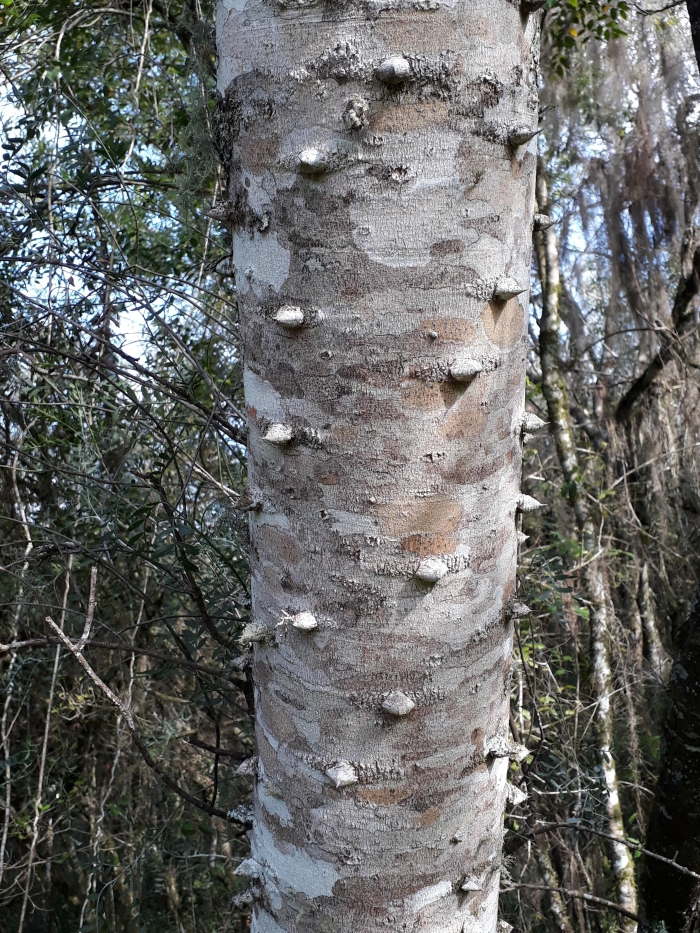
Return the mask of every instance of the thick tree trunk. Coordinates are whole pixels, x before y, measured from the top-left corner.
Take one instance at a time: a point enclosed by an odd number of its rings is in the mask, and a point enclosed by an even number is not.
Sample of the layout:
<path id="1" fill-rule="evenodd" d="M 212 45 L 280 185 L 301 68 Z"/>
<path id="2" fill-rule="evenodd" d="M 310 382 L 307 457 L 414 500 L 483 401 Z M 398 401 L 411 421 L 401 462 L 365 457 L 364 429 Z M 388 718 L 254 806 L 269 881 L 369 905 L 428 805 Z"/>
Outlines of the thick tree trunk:
<path id="1" fill-rule="evenodd" d="M 560 317 L 559 312 L 560 283 L 558 245 L 554 229 L 550 226 L 538 234 L 537 255 L 542 286 L 542 313 L 540 321 L 540 358 L 542 373 L 542 390 L 546 401 L 551 433 L 586 557 L 582 575 L 583 586 L 590 612 L 591 648 L 591 685 L 596 704 L 594 716 L 598 757 L 605 776 L 607 791 L 607 828 L 611 838 L 608 849 L 612 873 L 615 880 L 617 903 L 626 911 L 636 915 L 637 901 L 634 866 L 624 842 L 624 823 L 621 809 L 616 765 L 610 751 L 613 737 L 612 676 L 610 661 L 610 615 L 612 608 L 606 583 L 602 558 L 596 555 L 599 549 L 597 529 L 582 486 L 573 427 L 569 411 L 568 392 L 561 370 L 559 352 Z M 537 180 L 538 209 L 543 213 L 549 211 L 547 186 L 544 172 L 540 170 Z M 621 926 L 625 933 L 633 933 L 637 925 L 631 918 L 621 918 Z"/>
<path id="2" fill-rule="evenodd" d="M 512 629 L 508 602 L 515 596 L 518 509 L 534 505 L 519 499 L 527 308 L 537 126 L 537 22 L 509 0 L 456 0 L 434 3 L 221 0 L 218 15 L 220 122 L 235 215 L 233 252 L 244 346 L 251 511 L 251 578 L 254 619 L 243 638 L 252 642 L 259 759 L 251 859 L 241 870 L 257 878 L 252 930 L 273 933 L 430 929 L 431 933 L 496 930 L 509 742 L 507 738 Z"/>
<path id="3" fill-rule="evenodd" d="M 673 664 L 668 691 L 668 712 L 662 735 L 662 763 L 646 847 L 653 852 L 675 861 L 700 875 L 700 805 L 698 793 L 698 776 L 700 772 L 700 588 L 697 587 L 689 615 L 688 628 L 684 644 Z M 642 878 L 642 930 L 646 933 L 654 933 L 665 923 L 665 930 L 681 933 L 700 929 L 700 884 L 698 880 L 659 860 L 646 858 Z"/>

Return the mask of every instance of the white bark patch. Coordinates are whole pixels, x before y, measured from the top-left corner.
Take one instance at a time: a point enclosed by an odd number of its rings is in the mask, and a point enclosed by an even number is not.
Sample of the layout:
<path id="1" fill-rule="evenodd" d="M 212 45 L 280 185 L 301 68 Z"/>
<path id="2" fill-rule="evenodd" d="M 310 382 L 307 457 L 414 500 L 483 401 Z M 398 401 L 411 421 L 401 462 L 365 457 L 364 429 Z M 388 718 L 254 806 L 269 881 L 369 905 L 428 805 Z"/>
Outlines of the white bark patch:
<path id="1" fill-rule="evenodd" d="M 291 814 L 285 802 L 274 794 L 268 793 L 268 787 L 267 782 L 260 781 L 257 790 L 257 796 L 259 801 L 269 813 L 276 817 L 282 826 L 291 826 L 293 822 Z"/>
<path id="2" fill-rule="evenodd" d="M 333 889 L 340 877 L 330 863 L 313 858 L 301 848 L 283 843 L 279 847 L 272 835 L 263 824 L 256 824 L 252 838 L 251 846 L 254 857 L 263 867 L 264 874 L 271 873 L 278 886 L 283 890 L 304 894 L 309 898 L 328 897 L 333 896 Z"/>
<path id="3" fill-rule="evenodd" d="M 262 908 L 258 907 L 254 914 L 252 930 L 253 929 L 258 933 L 287 933 L 277 923 L 271 915 Z"/>
<path id="4" fill-rule="evenodd" d="M 285 530 L 290 530 L 290 523 L 286 516 L 280 512 L 267 512 L 263 510 L 262 512 L 250 512 L 249 517 L 251 525 L 255 527 L 267 526 L 276 527 Z"/>
<path id="5" fill-rule="evenodd" d="M 233 233 L 233 255 L 237 270 L 236 283 L 239 294 L 245 295 L 251 287 L 257 296 L 261 296 L 263 286 L 270 285 L 278 294 L 288 277 L 290 265 L 290 252 L 279 243 L 275 233 L 260 233 L 256 231 L 252 239 L 248 234 Z"/>
<path id="6" fill-rule="evenodd" d="M 430 905 L 433 904 L 452 893 L 452 883 L 448 880 L 446 880 L 424 888 L 414 894 L 410 900 L 410 905 L 415 913 Z"/>
<path id="7" fill-rule="evenodd" d="M 263 417 L 273 421 L 283 421 L 285 415 L 283 410 L 281 396 L 268 381 L 262 379 L 247 367 L 244 367 L 243 379 L 246 404 L 247 408 L 254 409 L 258 417 Z"/>
<path id="8" fill-rule="evenodd" d="M 461 139 L 459 134 L 443 131 L 437 136 L 431 133 L 405 134 L 414 155 L 411 168 L 418 173 L 413 182 L 371 197 L 359 198 L 351 207 L 350 216 L 354 226 L 353 237 L 356 245 L 374 261 L 395 268 L 427 265 L 431 259 L 431 248 L 437 241 L 460 240 L 465 250 L 479 239 L 479 234 L 461 221 L 464 192 L 457 169 L 457 155 Z M 396 145 L 396 164 L 401 167 L 405 159 L 406 141 L 387 138 L 382 154 L 388 160 L 392 159 L 391 145 Z M 496 255 L 502 253 L 502 244 L 498 243 Z M 435 223 L 435 216 L 440 216 L 439 231 Z"/>

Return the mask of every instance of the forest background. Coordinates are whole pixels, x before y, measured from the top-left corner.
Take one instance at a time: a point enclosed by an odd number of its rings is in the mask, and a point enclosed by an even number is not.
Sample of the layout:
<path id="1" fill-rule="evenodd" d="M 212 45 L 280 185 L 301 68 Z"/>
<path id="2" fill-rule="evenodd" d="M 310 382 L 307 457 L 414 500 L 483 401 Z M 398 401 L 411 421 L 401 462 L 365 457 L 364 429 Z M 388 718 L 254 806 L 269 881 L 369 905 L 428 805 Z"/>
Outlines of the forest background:
<path id="1" fill-rule="evenodd" d="M 224 173 L 218 154 L 213 8 L 200 0 L 1 2 L 0 7 L 3 149 L 0 177 L 0 627 L 2 822 L 0 829 L 0 929 L 6 933 L 171 930 L 175 933 L 231 933 L 249 928 L 246 880 L 234 874 L 248 848 L 252 697 L 239 636 L 248 618 L 246 543 L 245 424 Z M 698 577 L 700 517 L 698 375 L 700 82 L 684 5 L 549 1 L 544 17 L 538 210 L 557 222 L 534 235 L 527 407 L 550 424 L 528 448 L 523 489 L 547 504 L 537 516 L 525 516 L 520 593 L 532 612 L 519 618 L 510 728 L 531 752 L 511 776 L 520 789 L 507 813 L 502 913 L 518 930 L 563 932 L 634 929 L 639 889 L 697 887 L 697 878 L 642 854 L 646 847 L 700 873 L 698 805 L 682 801 L 679 839 L 660 824 L 657 787 L 668 713 L 675 706 L 671 659 L 690 645 L 689 608 Z M 678 773 L 696 773 L 697 761 L 688 759 Z"/>

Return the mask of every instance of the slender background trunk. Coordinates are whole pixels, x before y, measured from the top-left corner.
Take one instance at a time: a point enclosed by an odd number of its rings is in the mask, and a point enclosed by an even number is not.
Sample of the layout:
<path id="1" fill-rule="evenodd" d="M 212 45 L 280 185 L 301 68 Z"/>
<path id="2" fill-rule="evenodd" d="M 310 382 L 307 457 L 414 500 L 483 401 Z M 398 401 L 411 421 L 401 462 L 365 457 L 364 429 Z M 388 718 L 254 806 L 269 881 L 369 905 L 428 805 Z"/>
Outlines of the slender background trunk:
<path id="1" fill-rule="evenodd" d="M 625 831 L 620 800 L 616 762 L 611 753 L 613 734 L 613 713 L 611 701 L 613 690 L 610 651 L 612 605 L 605 576 L 602 553 L 596 525 L 583 485 L 583 475 L 577 459 L 575 437 L 569 409 L 568 392 L 561 370 L 559 351 L 560 317 L 559 313 L 560 283 L 558 245 L 554 228 L 550 227 L 538 234 L 537 251 L 542 287 L 542 312 L 540 320 L 540 358 L 542 370 L 542 390 L 547 406 L 550 428 L 583 548 L 582 584 L 589 612 L 590 632 L 591 686 L 595 704 L 594 717 L 598 758 L 605 777 L 606 789 L 607 830 L 610 836 L 608 851 L 619 906 L 634 915 L 637 909 L 636 883 L 633 862 L 624 843 Z M 542 212 L 549 212 L 547 185 L 542 166 L 537 181 L 538 208 Z M 628 917 L 620 917 L 621 929 L 633 933 L 637 923 Z"/>
<path id="2" fill-rule="evenodd" d="M 254 621 L 244 638 L 253 642 L 259 760 L 251 861 L 242 869 L 257 878 L 253 929 L 265 933 L 429 928 L 433 933 L 496 930 L 503 814 L 508 766 L 507 724 L 512 630 L 507 603 L 515 594 L 517 528 L 520 488 L 526 328 L 537 121 L 537 22 L 508 0 L 463 0 L 443 5 L 283 3 L 275 6 L 223 0 L 218 15 L 220 123 L 235 217 L 233 251 L 245 353 L 245 384 L 249 431 L 249 488 L 259 507 L 251 513 L 251 568 Z"/>

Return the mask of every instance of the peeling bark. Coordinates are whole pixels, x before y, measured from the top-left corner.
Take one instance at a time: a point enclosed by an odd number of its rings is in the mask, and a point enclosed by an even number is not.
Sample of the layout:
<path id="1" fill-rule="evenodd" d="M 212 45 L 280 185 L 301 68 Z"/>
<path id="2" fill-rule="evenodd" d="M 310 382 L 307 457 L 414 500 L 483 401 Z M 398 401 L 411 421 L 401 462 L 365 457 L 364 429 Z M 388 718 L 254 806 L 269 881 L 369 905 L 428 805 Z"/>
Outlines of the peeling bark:
<path id="1" fill-rule="evenodd" d="M 514 597 L 520 481 L 527 309 L 536 152 L 538 23 L 507 0 L 457 0 L 425 4 L 365 1 L 351 4 L 222 0 L 218 13 L 219 83 L 230 193 L 235 209 L 233 253 L 245 351 L 245 389 L 249 428 L 249 486 L 262 505 L 250 515 L 252 596 L 256 635 L 252 640 L 259 759 L 249 872 L 257 889 L 251 928 L 258 933 L 431 929 L 431 933 L 495 933 L 497 922 L 502 831 L 508 759 L 487 751 L 507 731 L 512 632 L 508 601 Z M 311 613 L 317 627 L 302 631 L 290 620 Z"/>

